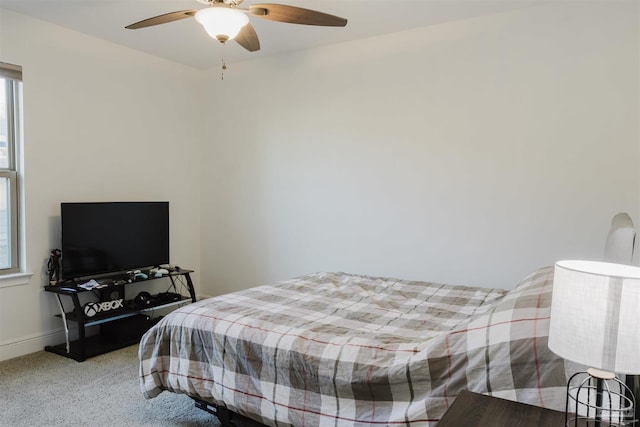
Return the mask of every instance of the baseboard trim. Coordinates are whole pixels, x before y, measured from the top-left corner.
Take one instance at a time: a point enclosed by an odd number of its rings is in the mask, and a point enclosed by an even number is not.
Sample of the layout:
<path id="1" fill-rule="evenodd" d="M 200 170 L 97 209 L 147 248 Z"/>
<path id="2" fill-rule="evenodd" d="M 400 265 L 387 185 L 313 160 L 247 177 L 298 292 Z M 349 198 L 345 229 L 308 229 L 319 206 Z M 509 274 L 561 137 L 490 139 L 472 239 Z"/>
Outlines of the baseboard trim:
<path id="1" fill-rule="evenodd" d="M 6 360 L 43 350 L 46 345 L 51 345 L 58 344 L 61 342 L 65 342 L 65 335 L 63 330 L 53 331 L 44 334 L 27 336 L 15 341 L 0 343 L 0 361 Z"/>

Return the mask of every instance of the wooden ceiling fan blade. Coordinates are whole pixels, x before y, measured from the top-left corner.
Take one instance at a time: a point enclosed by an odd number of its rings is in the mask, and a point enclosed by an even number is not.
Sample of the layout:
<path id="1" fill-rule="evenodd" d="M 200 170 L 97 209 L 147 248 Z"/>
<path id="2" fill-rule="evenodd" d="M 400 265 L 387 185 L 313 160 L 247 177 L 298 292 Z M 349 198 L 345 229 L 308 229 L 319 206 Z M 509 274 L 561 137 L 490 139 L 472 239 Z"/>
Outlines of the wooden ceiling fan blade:
<path id="1" fill-rule="evenodd" d="M 195 9 L 191 10 L 186 10 L 173 12 L 157 16 L 140 21 L 129 25 L 124 28 L 128 29 L 137 29 L 157 25 L 171 22 L 191 17 L 199 10 Z"/>
<path id="2" fill-rule="evenodd" d="M 248 51 L 252 52 L 260 50 L 260 43 L 256 32 L 252 25 L 249 23 L 243 27 L 239 33 L 234 39 L 235 41 Z"/>
<path id="3" fill-rule="evenodd" d="M 249 13 L 253 15 L 264 19 L 281 22 L 310 25 L 323 26 L 329 26 L 344 27 L 347 23 L 347 19 L 317 11 L 293 6 L 274 4 L 254 4 L 249 7 Z"/>

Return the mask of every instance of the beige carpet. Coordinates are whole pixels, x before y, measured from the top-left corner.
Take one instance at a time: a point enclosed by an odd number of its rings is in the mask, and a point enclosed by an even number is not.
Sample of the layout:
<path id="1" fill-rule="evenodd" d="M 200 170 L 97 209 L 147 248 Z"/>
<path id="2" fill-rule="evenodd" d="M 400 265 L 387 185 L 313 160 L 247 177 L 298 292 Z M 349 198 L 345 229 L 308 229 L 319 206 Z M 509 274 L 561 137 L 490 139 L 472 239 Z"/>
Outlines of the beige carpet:
<path id="1" fill-rule="evenodd" d="M 154 399 L 146 400 L 142 395 L 138 382 L 137 345 L 91 358 L 82 363 L 43 351 L 2 362 L 0 362 L 0 426 L 14 427 L 25 426 L 35 427 L 44 426 L 171 426 L 194 427 L 202 426 L 215 427 L 221 425 L 214 416 L 194 407 L 193 401 L 187 396 L 164 392 Z M 237 422 L 238 426 L 248 427 L 254 424 Z"/>

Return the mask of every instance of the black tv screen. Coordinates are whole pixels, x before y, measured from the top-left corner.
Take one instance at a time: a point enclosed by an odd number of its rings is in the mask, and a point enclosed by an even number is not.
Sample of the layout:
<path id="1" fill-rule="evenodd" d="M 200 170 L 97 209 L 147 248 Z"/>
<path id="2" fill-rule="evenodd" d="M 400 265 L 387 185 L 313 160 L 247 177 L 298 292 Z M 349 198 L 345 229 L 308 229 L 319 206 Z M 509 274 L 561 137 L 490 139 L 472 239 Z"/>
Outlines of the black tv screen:
<path id="1" fill-rule="evenodd" d="M 61 279 L 68 279 L 113 273 L 156 266 L 169 263 L 169 202 L 85 202 L 83 203 L 61 203 L 62 260 Z"/>

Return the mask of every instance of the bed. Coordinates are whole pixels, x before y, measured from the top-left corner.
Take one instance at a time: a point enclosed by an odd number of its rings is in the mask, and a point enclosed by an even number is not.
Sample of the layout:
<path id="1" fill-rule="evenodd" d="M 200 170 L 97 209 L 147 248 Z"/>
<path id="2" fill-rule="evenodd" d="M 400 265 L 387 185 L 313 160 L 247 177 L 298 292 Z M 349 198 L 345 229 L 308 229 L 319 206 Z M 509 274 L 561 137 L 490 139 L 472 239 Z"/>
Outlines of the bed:
<path id="1" fill-rule="evenodd" d="M 180 308 L 164 318 L 143 336 L 139 349 L 141 389 L 146 398 L 153 398 L 163 391 L 186 394 L 196 401 L 227 410 L 269 426 L 374 426 L 379 425 L 434 426 L 461 390 L 468 390 L 564 411 L 567 374 L 563 360 L 551 353 L 547 346 L 553 267 L 546 267 L 529 274 L 511 291 L 337 273 L 318 273 L 208 299 Z"/>

